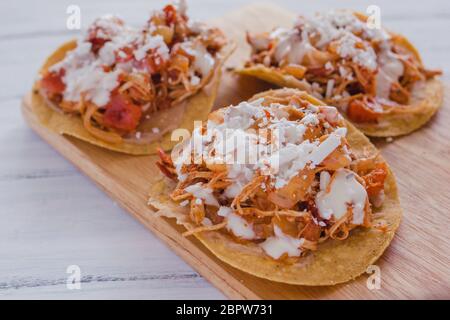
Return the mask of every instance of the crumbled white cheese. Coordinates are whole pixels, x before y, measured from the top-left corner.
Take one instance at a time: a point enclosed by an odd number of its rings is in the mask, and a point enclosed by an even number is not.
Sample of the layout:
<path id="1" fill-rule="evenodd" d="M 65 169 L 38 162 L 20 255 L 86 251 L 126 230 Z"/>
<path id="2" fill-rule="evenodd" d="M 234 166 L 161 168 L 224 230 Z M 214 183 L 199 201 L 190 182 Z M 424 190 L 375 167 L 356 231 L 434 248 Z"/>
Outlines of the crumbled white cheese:
<path id="1" fill-rule="evenodd" d="M 353 78 L 351 70 L 348 69 L 342 66 L 339 66 L 339 73 L 341 77 L 348 80 L 352 80 Z"/>
<path id="2" fill-rule="evenodd" d="M 330 179 L 330 174 L 326 171 L 321 171 L 320 176 L 320 189 L 321 191 L 325 191 L 329 183 Z"/>
<path id="3" fill-rule="evenodd" d="M 313 113 L 309 113 L 305 115 L 303 119 L 302 117 L 301 123 L 302 123 L 305 125 L 311 125 L 315 126 L 319 124 L 319 120 L 317 114 Z"/>
<path id="4" fill-rule="evenodd" d="M 331 134 L 311 152 L 308 158 L 314 166 L 319 164 L 338 147 L 341 143 L 342 136 L 345 136 L 345 133 L 342 135 L 335 131 L 335 132 Z M 344 127 L 339 129 L 345 129 Z"/>
<path id="5" fill-rule="evenodd" d="M 124 26 L 121 19 L 115 15 L 107 14 L 102 16 L 94 21 L 91 27 L 92 29 L 97 30 L 96 35 L 97 38 L 110 40 L 110 38 L 115 36 L 123 32 Z"/>
<path id="6" fill-rule="evenodd" d="M 191 76 L 190 84 L 194 86 L 196 86 L 200 84 L 201 80 L 198 76 L 194 75 Z"/>
<path id="7" fill-rule="evenodd" d="M 219 216 L 226 217 L 231 213 L 232 213 L 232 209 L 229 207 L 224 206 L 220 206 L 218 211 L 217 213 Z"/>
<path id="8" fill-rule="evenodd" d="M 215 64 L 215 61 L 211 54 L 207 51 L 205 46 L 200 42 L 197 41 L 193 43 L 191 42 L 184 42 L 181 47 L 190 55 L 194 57 L 193 66 L 194 70 L 198 72 L 204 77 L 208 76 L 212 70 Z"/>
<path id="9" fill-rule="evenodd" d="M 278 31 L 272 33 L 271 37 L 278 40 L 274 55 L 275 60 L 280 63 L 284 60 L 289 63 L 296 64 L 301 64 L 305 55 L 313 48 L 309 41 L 308 33 L 304 30 L 301 34 L 296 30 L 290 30 L 278 29 Z"/>
<path id="10" fill-rule="evenodd" d="M 143 44 L 134 51 L 134 56 L 138 62 L 146 57 L 149 50 L 156 50 L 156 53 L 164 60 L 169 59 L 169 49 L 164 41 L 163 36 L 159 35 L 154 36 L 148 35 L 145 36 Z"/>
<path id="11" fill-rule="evenodd" d="M 329 79 L 327 83 L 326 91 L 325 96 L 327 99 L 331 98 L 333 91 L 335 83 L 335 80 L 333 79 Z"/>
<path id="12" fill-rule="evenodd" d="M 347 33 L 342 37 L 338 41 L 338 47 L 337 51 L 339 55 L 343 58 L 348 58 L 352 60 L 356 63 L 370 70 L 376 70 L 377 66 L 377 59 L 376 54 L 372 47 L 368 46 L 363 49 L 357 48 L 357 43 L 360 43 L 362 41 L 358 37 L 351 33 Z"/>
<path id="13" fill-rule="evenodd" d="M 104 65 L 110 66 L 115 63 L 116 58 L 115 55 L 116 48 L 112 42 L 108 41 L 103 46 L 99 51 L 99 59 L 101 60 Z"/>
<path id="14" fill-rule="evenodd" d="M 307 166 L 314 167 L 318 165 L 337 148 L 341 146 L 343 138 L 346 134 L 346 127 L 338 128 L 331 132 L 323 142 L 306 140 L 303 139 L 307 126 L 314 126 L 320 123 L 320 119 L 329 118 L 336 123 L 341 117 L 334 107 L 323 107 L 319 108 L 312 106 L 303 109 L 305 116 L 299 121 L 288 120 L 289 114 L 279 105 L 262 106 L 263 99 L 251 102 L 244 102 L 238 105 L 227 108 L 222 110 L 223 122 L 217 123 L 211 120 L 207 122 L 205 135 L 199 128 L 194 129 L 191 140 L 187 143 L 180 156 L 174 161 L 180 180 L 183 176 L 181 170 L 183 163 L 189 163 L 194 158 L 201 162 L 203 158 L 206 163 L 215 163 L 226 164 L 228 169 L 228 176 L 232 182 L 225 190 L 224 195 L 228 198 L 234 198 L 241 192 L 243 187 L 251 181 L 257 172 L 270 177 L 268 184 L 278 189 L 283 187 L 296 175 Z M 256 121 L 265 123 L 263 129 L 255 130 L 254 128 Z M 266 131 L 270 129 L 270 136 Z M 269 119 L 266 114 L 270 114 Z"/>
<path id="15" fill-rule="evenodd" d="M 202 221 L 201 220 L 202 225 L 207 226 L 212 226 L 213 224 L 211 220 L 209 218 L 205 217 L 204 217 Z"/>
<path id="16" fill-rule="evenodd" d="M 91 101 L 100 107 L 106 105 L 109 101 L 111 91 L 118 86 L 118 77 L 121 71 L 106 72 L 95 63 L 87 63 L 80 67 L 71 69 L 67 69 L 63 78 L 63 81 L 66 85 L 64 93 L 64 99 L 68 101 L 72 101 L 76 102 L 81 100 L 81 95 L 84 94 L 86 100 Z"/>

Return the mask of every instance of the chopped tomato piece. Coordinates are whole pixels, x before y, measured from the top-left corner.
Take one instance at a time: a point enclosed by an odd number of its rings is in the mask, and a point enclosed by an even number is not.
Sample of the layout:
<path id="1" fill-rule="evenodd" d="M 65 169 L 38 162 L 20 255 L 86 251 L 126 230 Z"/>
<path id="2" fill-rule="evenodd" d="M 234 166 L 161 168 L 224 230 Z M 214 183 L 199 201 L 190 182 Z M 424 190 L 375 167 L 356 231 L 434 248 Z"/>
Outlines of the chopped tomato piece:
<path id="1" fill-rule="evenodd" d="M 366 105 L 364 101 L 355 99 L 350 102 L 347 110 L 347 114 L 350 120 L 351 120 L 357 123 L 372 122 L 376 122 L 378 118 L 378 113 L 372 110 L 367 106 Z"/>
<path id="2" fill-rule="evenodd" d="M 379 194 L 384 188 L 384 182 L 386 178 L 387 174 L 387 169 L 385 164 L 383 163 L 379 163 L 381 164 L 377 164 L 376 168 L 366 175 L 362 177 L 364 180 L 366 184 L 366 189 L 369 196 L 375 196 Z"/>
<path id="3" fill-rule="evenodd" d="M 58 72 L 47 72 L 42 78 L 40 84 L 41 86 L 49 95 L 60 94 L 65 90 L 65 85 L 63 81 L 62 82 L 62 78 L 64 75 L 64 69 L 62 69 Z"/>
<path id="4" fill-rule="evenodd" d="M 106 106 L 106 110 L 104 114 L 104 124 L 109 127 L 122 131 L 126 132 L 130 132 L 136 129 L 140 120 L 142 113 L 141 108 L 135 105 L 128 101 L 121 95 L 117 93 L 113 93 L 110 100 L 109 104 Z"/>
<path id="5" fill-rule="evenodd" d="M 106 38 L 105 36 L 99 37 L 98 35 L 101 29 L 99 27 L 95 27 L 95 28 L 90 29 L 86 40 L 92 44 L 91 50 L 95 53 L 99 53 L 98 52 L 103 46 L 107 41 L 110 41 L 110 38 Z"/>
<path id="6" fill-rule="evenodd" d="M 89 36 L 89 37 L 88 41 L 91 42 L 92 46 L 92 52 L 97 53 L 103 46 L 107 41 L 111 41 L 106 39 L 101 38 L 97 38 L 94 36 Z"/>
<path id="7" fill-rule="evenodd" d="M 175 7 L 172 5 L 167 5 L 163 10 L 165 14 L 166 22 L 166 24 L 170 26 L 176 22 L 177 11 Z"/>

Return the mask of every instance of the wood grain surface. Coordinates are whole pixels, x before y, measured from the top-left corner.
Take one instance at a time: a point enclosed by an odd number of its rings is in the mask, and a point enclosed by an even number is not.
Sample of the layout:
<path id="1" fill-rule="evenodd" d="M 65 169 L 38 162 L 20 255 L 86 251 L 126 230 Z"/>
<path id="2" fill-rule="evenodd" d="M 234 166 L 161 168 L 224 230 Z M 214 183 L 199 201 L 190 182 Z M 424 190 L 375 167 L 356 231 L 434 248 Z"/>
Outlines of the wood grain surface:
<path id="1" fill-rule="evenodd" d="M 423 129 L 408 136 L 399 138 L 389 144 L 384 140 L 374 141 L 396 174 L 404 210 L 403 222 L 391 246 L 377 263 L 381 270 L 382 283 L 380 290 L 369 290 L 366 285 L 367 275 L 363 275 L 356 280 L 348 283 L 331 287 L 305 287 L 280 284 L 253 277 L 222 263 L 194 239 L 181 237 L 180 228 L 172 221 L 154 216 L 153 212 L 146 206 L 147 192 L 155 176 L 154 156 L 134 157 L 103 150 L 79 141 L 57 135 L 40 126 L 31 111 L 29 97 L 24 100 L 23 113 L 30 126 L 45 140 L 89 177 L 120 205 L 150 229 L 183 259 L 230 298 L 275 299 L 334 298 L 338 299 L 407 298 L 450 298 L 450 241 L 448 227 L 450 223 L 450 163 L 450 131 L 447 126 L 450 121 L 450 106 L 447 100 L 436 117 Z M 239 45 L 228 66 L 238 65 L 246 58 L 248 48 L 243 45 L 243 30 L 268 30 L 277 25 L 289 25 L 292 20 L 292 14 L 272 5 L 252 5 L 216 21 Z M 224 77 L 216 106 L 225 106 L 245 99 L 269 86 L 253 79 L 240 78 L 227 71 Z M 450 90 L 446 89 L 446 96 L 450 95 Z"/>

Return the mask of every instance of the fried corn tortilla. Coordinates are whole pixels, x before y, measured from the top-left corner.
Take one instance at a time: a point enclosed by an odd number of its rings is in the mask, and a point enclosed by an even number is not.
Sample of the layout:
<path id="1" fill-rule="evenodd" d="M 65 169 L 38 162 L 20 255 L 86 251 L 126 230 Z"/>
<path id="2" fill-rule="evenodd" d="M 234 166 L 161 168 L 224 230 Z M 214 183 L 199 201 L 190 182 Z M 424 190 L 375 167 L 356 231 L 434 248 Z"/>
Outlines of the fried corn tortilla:
<path id="1" fill-rule="evenodd" d="M 442 105 L 443 99 L 443 83 L 437 79 L 433 77 L 432 78 L 424 80 L 419 85 L 411 87 L 409 102 L 377 115 L 377 122 L 357 122 L 350 120 L 346 112 L 346 107 L 341 108 L 342 114 L 348 119 L 361 131 L 368 136 L 379 137 L 389 137 L 409 134 L 426 124 Z M 312 92 L 311 84 L 301 77 L 296 77 L 286 72 L 280 68 L 268 67 L 261 63 L 253 63 L 235 71 L 239 74 L 254 77 L 274 84 L 281 87 L 295 88 Z M 388 32 L 394 43 L 416 58 L 421 65 L 422 61 L 418 51 L 411 43 L 408 39 L 401 35 L 390 32 Z M 354 13 L 360 20 L 366 21 L 368 17 L 360 13 Z M 339 106 L 335 101 L 324 99 L 328 104 Z"/>
<path id="2" fill-rule="evenodd" d="M 140 144 L 127 142 L 125 141 L 119 144 L 111 144 L 95 137 L 88 132 L 83 125 L 82 119 L 79 116 L 66 114 L 56 111 L 50 107 L 44 98 L 39 92 L 38 84 L 35 85 L 32 94 L 32 109 L 38 117 L 41 123 L 48 128 L 60 134 L 71 136 L 89 143 L 111 150 L 128 154 L 139 155 L 152 154 L 156 152 L 157 148 L 162 148 L 169 151 L 178 141 L 171 141 L 171 136 L 170 131 L 177 128 L 182 128 L 192 131 L 194 120 L 205 120 L 211 109 L 214 103 L 220 81 L 222 61 L 217 67 L 212 78 L 207 86 L 183 103 L 171 109 L 163 110 L 158 114 L 159 126 L 169 128 L 162 137 L 148 144 Z M 71 41 L 64 44 L 55 51 L 47 60 L 41 69 L 41 73 L 43 73 L 56 63 L 64 59 L 67 53 L 76 47 L 76 41 Z"/>
<path id="3" fill-rule="evenodd" d="M 300 257 L 296 263 L 287 263 L 272 259 L 265 254 L 259 245 L 251 242 L 239 242 L 227 233 L 218 231 L 208 231 L 194 234 L 211 252 L 221 260 L 238 269 L 258 277 L 273 281 L 297 285 L 318 286 L 333 285 L 354 279 L 366 271 L 367 267 L 375 262 L 382 254 L 388 246 L 392 239 L 401 219 L 402 211 L 399 200 L 395 178 L 391 170 L 387 167 L 388 172 L 384 185 L 385 198 L 382 206 L 373 210 L 372 215 L 373 222 L 372 226 L 384 225 L 383 231 L 375 227 L 353 229 L 347 239 L 338 241 L 329 239 L 319 245 L 317 250 L 309 252 L 305 257 Z M 195 227 L 188 217 L 189 208 L 183 207 L 171 200 L 169 196 L 175 185 L 172 181 L 162 177 L 150 190 L 149 204 L 157 210 L 157 215 L 176 219 L 178 223 L 190 230 Z M 363 134 L 347 121 L 347 139 L 352 151 L 357 158 L 376 156 L 378 151 Z M 293 95 L 299 94 L 313 105 L 325 105 L 319 101 L 303 92 L 292 89 L 280 89 L 263 92 L 253 97 L 251 101 L 267 96 L 276 97 L 284 99 Z M 380 156 L 379 161 L 386 162 Z"/>

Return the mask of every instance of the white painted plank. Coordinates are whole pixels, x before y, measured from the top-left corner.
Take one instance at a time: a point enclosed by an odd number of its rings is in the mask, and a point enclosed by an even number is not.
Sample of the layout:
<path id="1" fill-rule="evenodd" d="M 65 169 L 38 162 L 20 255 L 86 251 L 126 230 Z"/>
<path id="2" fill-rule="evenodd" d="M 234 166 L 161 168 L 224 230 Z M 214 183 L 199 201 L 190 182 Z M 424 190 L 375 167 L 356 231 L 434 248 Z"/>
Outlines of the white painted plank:
<path id="1" fill-rule="evenodd" d="M 65 287 L 66 269 L 69 265 L 78 265 L 82 272 L 83 289 L 92 297 L 102 298 L 110 296 L 108 290 L 101 291 L 97 297 L 91 290 L 99 291 L 102 283 L 114 282 L 119 287 L 123 286 L 131 290 L 143 286 L 142 282 L 146 282 L 148 291 L 141 289 L 141 298 L 159 298 L 154 288 L 164 287 L 169 292 L 176 291 L 179 298 L 191 297 L 190 289 L 199 295 L 221 298 L 222 296 L 203 279 L 155 238 L 152 234 L 115 204 L 84 176 L 77 174 L 52 175 L 50 171 L 42 176 L 0 181 L 0 207 L 2 223 L 0 229 L 0 297 L 21 295 L 22 289 L 30 294 L 41 291 L 43 287 L 61 293 Z M 128 290 L 121 293 L 126 297 Z M 42 141 L 42 149 L 46 147 Z"/>

